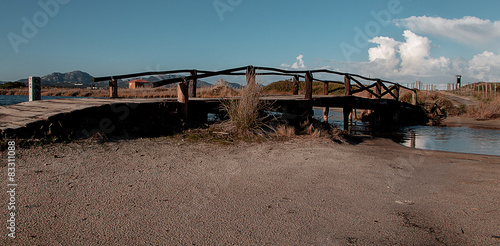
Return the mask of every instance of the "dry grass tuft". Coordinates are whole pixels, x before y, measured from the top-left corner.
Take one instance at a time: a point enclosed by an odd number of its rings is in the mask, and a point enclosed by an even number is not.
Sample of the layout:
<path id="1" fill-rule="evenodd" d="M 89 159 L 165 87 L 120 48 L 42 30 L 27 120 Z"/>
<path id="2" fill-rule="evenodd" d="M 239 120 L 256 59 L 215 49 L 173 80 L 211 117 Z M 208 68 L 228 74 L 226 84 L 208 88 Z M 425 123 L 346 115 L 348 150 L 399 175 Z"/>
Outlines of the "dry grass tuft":
<path id="1" fill-rule="evenodd" d="M 497 100 L 490 102 L 480 102 L 476 105 L 467 107 L 467 111 L 466 116 L 473 118 L 480 119 L 495 119 L 500 118 L 500 98 L 497 98 Z"/>
<path id="2" fill-rule="evenodd" d="M 204 98 L 225 97 L 233 97 L 238 96 L 240 95 L 240 91 L 235 89 L 231 87 L 223 80 L 217 82 L 214 86 L 210 86 L 199 88 L 197 90 L 197 96 L 200 97 Z"/>
<path id="3" fill-rule="evenodd" d="M 261 113 L 266 106 L 259 100 L 262 93 L 261 86 L 256 83 L 252 83 L 247 85 L 244 89 L 242 89 L 240 98 L 235 100 L 222 100 L 223 109 L 227 112 L 228 120 L 224 124 L 229 132 L 237 134 L 250 135 L 265 135 L 265 131 L 263 128 L 265 125 L 264 121 L 266 117 L 261 115 Z"/>
<path id="4" fill-rule="evenodd" d="M 296 131 L 295 127 L 291 126 L 284 125 L 280 125 L 276 127 L 275 134 L 280 137 L 293 137 L 296 135 Z"/>

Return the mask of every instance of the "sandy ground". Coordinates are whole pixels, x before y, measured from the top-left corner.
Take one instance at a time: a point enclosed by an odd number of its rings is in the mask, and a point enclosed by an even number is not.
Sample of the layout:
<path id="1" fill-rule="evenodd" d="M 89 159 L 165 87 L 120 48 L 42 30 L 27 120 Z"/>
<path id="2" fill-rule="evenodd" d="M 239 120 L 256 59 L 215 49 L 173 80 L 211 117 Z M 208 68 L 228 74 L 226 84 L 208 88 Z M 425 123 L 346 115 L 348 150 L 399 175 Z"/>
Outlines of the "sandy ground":
<path id="1" fill-rule="evenodd" d="M 182 141 L 177 138 L 153 138 L 101 143 L 82 143 L 56 144 L 17 150 L 16 239 L 9 239 L 4 225 L 0 245 L 291 245 L 500 245 L 500 157 L 438 152 L 410 149 L 384 139 L 370 139 L 358 144 L 339 144 L 326 139 L 298 138 L 281 142 L 243 143 L 232 145 Z M 0 219 L 6 223 L 8 194 L 2 191 L 0 198 L 2 202 Z M 2 161 L 2 177 L 7 178 L 6 161 Z"/>

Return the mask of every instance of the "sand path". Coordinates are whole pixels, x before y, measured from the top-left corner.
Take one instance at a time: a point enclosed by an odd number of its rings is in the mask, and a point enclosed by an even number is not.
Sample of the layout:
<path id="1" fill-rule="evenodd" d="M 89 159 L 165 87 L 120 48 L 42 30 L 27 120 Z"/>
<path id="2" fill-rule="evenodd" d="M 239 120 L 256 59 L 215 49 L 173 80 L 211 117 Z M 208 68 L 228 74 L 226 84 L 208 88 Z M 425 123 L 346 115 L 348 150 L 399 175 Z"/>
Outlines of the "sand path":
<path id="1" fill-rule="evenodd" d="M 484 245 L 500 244 L 500 157 L 438 152 L 409 149 L 384 139 L 367 140 L 357 145 L 340 144 L 324 139 L 298 138 L 284 142 L 244 143 L 229 145 L 206 143 L 189 143 L 176 138 L 153 138 L 102 143 L 71 143 L 21 149 L 17 151 L 17 239 L 8 239 L 6 228 L 0 240 L 1 245 L 259 245 L 267 244 L 278 245 Z M 7 208 L 3 205 L 0 220 L 7 221 Z M 1 192 L 0 201 L 8 201 L 7 192 Z M 4 161 L 1 173 L 8 173 Z"/>

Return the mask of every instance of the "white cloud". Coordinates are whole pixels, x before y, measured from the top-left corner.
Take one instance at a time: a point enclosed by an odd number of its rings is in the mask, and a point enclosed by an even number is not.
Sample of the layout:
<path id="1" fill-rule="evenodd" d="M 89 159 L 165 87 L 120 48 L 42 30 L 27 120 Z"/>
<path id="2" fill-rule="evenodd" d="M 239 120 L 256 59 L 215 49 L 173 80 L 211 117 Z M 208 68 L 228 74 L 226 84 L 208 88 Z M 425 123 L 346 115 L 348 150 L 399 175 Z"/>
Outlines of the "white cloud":
<path id="1" fill-rule="evenodd" d="M 426 37 L 420 36 L 406 29 L 403 34 L 405 41 L 400 42 L 388 37 L 376 37 L 370 40 L 371 43 L 377 44 L 378 46 L 368 49 L 369 62 L 363 66 L 371 72 L 377 72 L 384 75 L 397 75 L 401 76 L 405 75 L 425 77 L 435 75 L 439 71 L 446 70 L 449 66 L 449 59 L 442 57 L 436 58 L 430 57 L 431 47 L 431 41 Z"/>
<path id="2" fill-rule="evenodd" d="M 369 42 L 374 43 L 379 45 L 376 47 L 370 48 L 368 51 L 369 56 L 369 60 L 372 62 L 376 60 L 377 59 L 382 59 L 386 60 L 395 59 L 396 57 L 397 47 L 399 47 L 400 43 L 400 42 L 388 37 L 376 37 L 372 39 Z"/>
<path id="3" fill-rule="evenodd" d="M 300 55 L 296 57 L 296 61 L 297 60 L 292 66 L 293 69 L 303 69 L 307 67 L 305 65 L 303 59 L 304 56 L 302 55 Z"/>
<path id="4" fill-rule="evenodd" d="M 488 51 L 485 51 L 481 54 L 476 55 L 468 62 L 467 66 L 466 74 L 473 77 L 483 81 L 500 81 L 500 56 Z"/>
<path id="5" fill-rule="evenodd" d="M 490 41 L 500 40 L 500 21 L 496 21 L 486 20 L 471 16 L 466 16 L 460 19 L 446 19 L 441 17 L 414 16 L 404 19 L 396 20 L 396 25 L 408 28 L 412 31 L 417 33 L 434 35 L 448 38 L 469 44 L 489 42 Z"/>
<path id="6" fill-rule="evenodd" d="M 292 68 L 293 69 L 305 69 L 306 67 L 303 59 L 304 57 L 301 53 L 300 55 L 296 57 L 296 62 L 291 65 L 284 63 L 281 64 L 280 67 L 286 69 Z"/>
<path id="7" fill-rule="evenodd" d="M 427 37 L 418 35 L 410 30 L 405 30 L 402 35 L 405 41 L 398 41 L 389 37 L 376 37 L 368 41 L 376 46 L 368 49 L 368 62 L 352 62 L 318 59 L 317 58 L 313 69 L 326 68 L 341 72 L 353 73 L 363 75 L 369 77 L 375 77 L 405 84 L 414 82 L 419 79 L 425 83 L 443 84 L 455 82 L 455 75 L 459 74 L 463 76 L 464 81 L 471 82 L 484 81 L 495 82 L 500 82 L 500 55 L 490 51 L 486 51 L 476 55 L 471 59 L 467 60 L 461 57 L 453 58 L 432 56 L 432 41 Z M 298 69 L 299 68 L 306 68 L 303 60 L 304 56 L 299 54 L 296 61 L 293 65 L 281 64 L 282 67 Z"/>

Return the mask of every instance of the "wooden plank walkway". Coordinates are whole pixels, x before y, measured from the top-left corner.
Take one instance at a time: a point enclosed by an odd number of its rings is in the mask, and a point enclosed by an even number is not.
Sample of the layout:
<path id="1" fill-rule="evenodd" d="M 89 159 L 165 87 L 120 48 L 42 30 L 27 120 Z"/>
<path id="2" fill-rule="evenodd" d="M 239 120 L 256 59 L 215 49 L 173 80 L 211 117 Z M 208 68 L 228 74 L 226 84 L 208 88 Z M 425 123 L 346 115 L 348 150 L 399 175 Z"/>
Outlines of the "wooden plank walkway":
<path id="1" fill-rule="evenodd" d="M 0 131 L 3 131 L 7 129 L 16 129 L 24 127 L 32 123 L 49 120 L 50 118 L 61 114 L 65 114 L 80 110 L 106 105 L 110 105 L 116 103 L 151 103 L 171 101 L 175 101 L 175 99 L 158 98 L 154 99 L 133 98 L 113 99 L 89 98 L 79 98 L 77 99 L 64 99 L 44 100 L 20 103 L 14 105 L 0 106 Z"/>
<path id="2" fill-rule="evenodd" d="M 0 106 L 0 130 L 21 128 L 33 122 L 48 120 L 52 117 L 62 114 L 67 114 L 75 111 L 119 103 L 126 104 L 157 103 L 166 102 L 176 102 L 177 98 L 120 98 L 114 99 L 92 98 L 80 98 L 76 99 L 60 99 L 25 102 L 13 105 L 4 106 Z M 350 96 L 313 96 L 312 102 L 313 106 L 324 107 L 343 107 L 347 104 L 351 104 L 351 107 L 371 109 L 378 105 L 384 105 L 390 103 L 397 103 L 393 100 L 382 100 L 368 99 Z M 301 96 L 267 96 L 260 99 L 275 104 L 277 106 L 308 101 Z M 234 99 L 236 98 L 190 98 L 190 103 L 200 104 L 220 104 L 220 100 Z"/>

